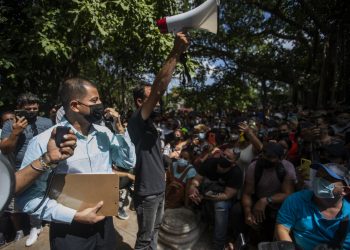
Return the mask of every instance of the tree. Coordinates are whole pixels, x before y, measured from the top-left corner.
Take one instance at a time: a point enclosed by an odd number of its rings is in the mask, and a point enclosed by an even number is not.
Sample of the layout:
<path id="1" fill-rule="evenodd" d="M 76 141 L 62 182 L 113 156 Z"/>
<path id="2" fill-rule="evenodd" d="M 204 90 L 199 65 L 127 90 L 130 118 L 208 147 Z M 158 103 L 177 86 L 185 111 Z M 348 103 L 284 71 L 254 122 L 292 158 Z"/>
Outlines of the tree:
<path id="1" fill-rule="evenodd" d="M 92 1 L 85 0 L 63 1 L 2 1 L 0 8 L 0 25 L 1 53 L 0 57 L 1 93 L 3 104 L 13 103 L 19 93 L 23 91 L 31 91 L 39 95 L 43 100 L 52 102 L 56 100 L 59 83 L 66 77 L 78 75 L 83 75 L 95 82 L 103 91 L 103 95 L 110 103 L 121 104 L 114 100 L 117 91 L 128 91 L 129 85 L 146 73 L 154 73 L 159 69 L 160 64 L 168 53 L 172 43 L 172 36 L 160 34 L 154 23 L 156 19 L 170 11 L 174 7 L 173 0 L 161 1 L 140 0 Z"/>

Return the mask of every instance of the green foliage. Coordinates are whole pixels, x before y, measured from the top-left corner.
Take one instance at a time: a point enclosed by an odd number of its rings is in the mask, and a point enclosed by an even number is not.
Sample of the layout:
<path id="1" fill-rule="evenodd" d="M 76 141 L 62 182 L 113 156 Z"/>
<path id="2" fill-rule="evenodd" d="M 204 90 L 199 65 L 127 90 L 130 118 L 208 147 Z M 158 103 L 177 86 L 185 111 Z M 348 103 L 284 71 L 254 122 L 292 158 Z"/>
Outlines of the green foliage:
<path id="1" fill-rule="evenodd" d="M 349 93 L 350 74 L 347 69 L 350 64 L 350 31 L 348 19 L 349 5 L 348 1 L 284 0 L 280 1 L 236 0 L 221 0 L 219 33 L 215 35 L 201 31 L 190 31 L 192 43 L 188 53 L 190 57 L 187 63 L 192 79 L 192 84 L 181 86 L 171 95 L 169 105 L 181 100 L 186 104 L 202 110 L 225 108 L 236 108 L 243 109 L 254 103 L 282 102 L 280 100 L 291 100 L 295 103 L 323 106 L 337 102 L 350 102 Z M 155 24 L 155 20 L 161 17 L 187 11 L 201 4 L 204 0 L 187 1 L 167 0 L 83 0 L 63 1 L 55 0 L 29 1 L 3 0 L 0 7 L 0 92 L 2 97 L 0 105 L 12 104 L 20 92 L 31 91 L 39 95 L 45 102 L 56 103 L 59 83 L 68 76 L 83 75 L 97 83 L 105 102 L 125 110 L 131 107 L 130 91 L 140 78 L 156 74 L 167 56 L 173 44 L 172 35 L 160 34 Z M 182 79 L 183 66 L 179 65 L 175 75 Z"/>
<path id="2" fill-rule="evenodd" d="M 127 85 L 134 84 L 136 80 L 146 74 L 153 74 L 159 70 L 172 45 L 172 35 L 161 35 L 154 21 L 171 10 L 160 6 L 175 6 L 172 1 L 127 0 L 105 1 L 76 0 L 71 1 L 3 1 L 0 10 L 0 30 L 1 48 L 0 60 L 1 90 L 4 103 L 13 103 L 17 94 L 23 91 L 31 91 L 41 96 L 45 100 L 49 100 L 52 104 L 57 98 L 57 90 L 60 82 L 66 77 L 76 75 L 83 75 L 95 82 L 102 89 L 110 93 L 102 96 L 110 96 L 108 102 L 123 105 L 113 100 L 118 91 L 127 91 L 127 88 L 120 89 L 120 83 Z M 10 89 L 14 95 L 4 95 Z"/>

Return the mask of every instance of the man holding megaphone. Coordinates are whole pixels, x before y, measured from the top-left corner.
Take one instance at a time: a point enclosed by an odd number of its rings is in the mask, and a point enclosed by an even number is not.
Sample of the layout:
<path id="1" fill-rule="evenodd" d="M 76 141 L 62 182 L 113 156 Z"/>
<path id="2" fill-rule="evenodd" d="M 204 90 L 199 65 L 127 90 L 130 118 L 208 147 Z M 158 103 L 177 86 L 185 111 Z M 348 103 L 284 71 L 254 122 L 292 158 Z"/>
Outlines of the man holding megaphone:
<path id="1" fill-rule="evenodd" d="M 182 53 L 188 48 L 189 41 L 185 33 L 179 32 L 176 36 L 173 48 L 163 66 L 157 75 L 152 85 L 147 83 L 141 84 L 134 89 L 133 93 L 136 110 L 131 117 L 128 123 L 128 129 L 131 140 L 135 144 L 137 158 L 135 169 L 135 191 L 134 202 L 138 223 L 138 227 L 137 239 L 135 245 L 135 249 L 157 249 L 158 230 L 162 221 L 164 210 L 165 176 L 165 172 L 160 145 L 161 145 L 159 135 L 154 123 L 154 119 L 159 117 L 160 111 L 159 103 L 171 80 L 174 71 Z"/>

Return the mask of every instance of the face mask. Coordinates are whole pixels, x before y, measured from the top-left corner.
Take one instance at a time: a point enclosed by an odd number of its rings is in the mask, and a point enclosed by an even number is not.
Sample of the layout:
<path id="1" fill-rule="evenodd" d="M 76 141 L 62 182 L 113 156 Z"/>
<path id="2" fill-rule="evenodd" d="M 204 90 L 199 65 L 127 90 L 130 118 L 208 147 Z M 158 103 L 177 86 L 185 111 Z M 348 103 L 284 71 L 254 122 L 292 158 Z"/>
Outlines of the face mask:
<path id="1" fill-rule="evenodd" d="M 239 137 L 239 135 L 237 134 L 231 134 L 231 140 L 236 141 Z"/>
<path id="2" fill-rule="evenodd" d="M 200 133 L 199 132 L 198 137 L 200 140 L 204 140 L 205 138 L 205 133 Z"/>
<path id="3" fill-rule="evenodd" d="M 222 168 L 226 168 L 230 167 L 232 163 L 226 158 L 221 156 L 222 157 L 218 158 L 218 163 Z"/>
<path id="4" fill-rule="evenodd" d="M 151 119 L 155 119 L 155 118 L 160 116 L 161 114 L 161 108 L 159 106 L 155 106 L 150 116 Z"/>
<path id="5" fill-rule="evenodd" d="M 289 133 L 282 132 L 284 133 L 280 133 L 280 138 L 288 138 L 289 137 Z"/>
<path id="6" fill-rule="evenodd" d="M 328 198 L 329 199 L 335 198 L 333 191 L 335 187 L 335 184 L 328 181 L 324 179 L 319 177 L 315 177 L 313 180 L 313 191 L 315 196 L 322 199 Z"/>
<path id="7" fill-rule="evenodd" d="M 262 167 L 268 169 L 266 168 L 271 168 L 275 166 L 275 163 L 269 160 L 262 158 L 259 160 Z"/>
<path id="8" fill-rule="evenodd" d="M 188 165 L 188 161 L 182 158 L 181 158 L 177 160 L 177 163 L 179 167 L 184 167 Z"/>
<path id="9" fill-rule="evenodd" d="M 35 121 L 36 117 L 37 117 L 38 113 L 37 111 L 27 111 L 27 115 L 26 113 L 25 117 L 28 121 L 29 122 Z"/>
<path id="10" fill-rule="evenodd" d="M 84 115 L 84 118 L 91 124 L 98 124 L 102 121 L 104 112 L 104 108 L 102 103 L 98 103 L 100 104 L 95 104 L 87 106 L 90 108 L 90 112 L 88 115 Z"/>

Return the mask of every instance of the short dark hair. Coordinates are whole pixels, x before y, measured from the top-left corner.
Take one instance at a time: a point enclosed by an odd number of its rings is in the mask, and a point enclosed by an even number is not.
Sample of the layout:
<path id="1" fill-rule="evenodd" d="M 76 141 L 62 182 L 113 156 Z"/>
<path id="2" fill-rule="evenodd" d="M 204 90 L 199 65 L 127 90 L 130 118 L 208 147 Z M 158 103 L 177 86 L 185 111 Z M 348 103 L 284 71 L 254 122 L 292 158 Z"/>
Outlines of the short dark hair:
<path id="1" fill-rule="evenodd" d="M 24 105 L 33 104 L 39 104 L 40 100 L 39 99 L 35 94 L 28 92 L 29 93 L 24 93 L 19 96 L 17 100 L 17 106 L 19 107 L 23 107 Z"/>
<path id="2" fill-rule="evenodd" d="M 138 85 L 134 87 L 133 92 L 133 97 L 135 105 L 137 106 L 137 99 L 140 98 L 143 100 L 144 100 L 145 96 L 145 89 L 146 87 L 150 87 L 152 86 L 151 84 L 144 81 L 141 81 Z"/>
<path id="3" fill-rule="evenodd" d="M 60 87 L 59 92 L 59 96 L 63 107 L 66 112 L 69 110 L 69 106 L 71 101 L 75 99 L 83 98 L 86 94 L 86 87 L 91 86 L 96 88 L 96 86 L 90 81 L 82 77 L 72 77 L 74 78 L 69 78 L 63 81 Z"/>

